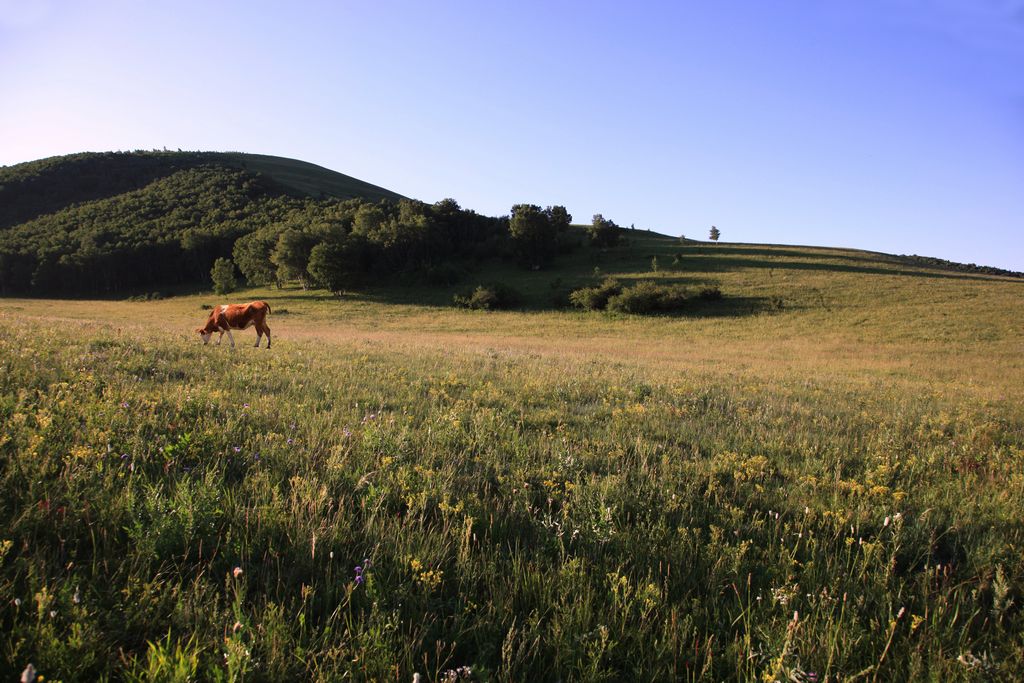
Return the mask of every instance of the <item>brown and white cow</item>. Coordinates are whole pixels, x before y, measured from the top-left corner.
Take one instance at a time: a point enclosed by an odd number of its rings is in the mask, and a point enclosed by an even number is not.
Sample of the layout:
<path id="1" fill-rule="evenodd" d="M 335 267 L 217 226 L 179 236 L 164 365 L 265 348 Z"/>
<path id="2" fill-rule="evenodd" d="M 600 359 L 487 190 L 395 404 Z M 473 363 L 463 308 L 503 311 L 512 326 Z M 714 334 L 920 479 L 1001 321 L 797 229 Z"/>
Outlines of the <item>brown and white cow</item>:
<path id="1" fill-rule="evenodd" d="M 195 330 L 203 340 L 204 345 L 208 343 L 213 333 L 219 332 L 218 345 L 226 332 L 233 348 L 235 345 L 231 333 L 231 329 L 243 330 L 255 325 L 257 333 L 257 340 L 255 346 L 259 347 L 263 334 L 267 337 L 267 349 L 271 346 L 270 330 L 265 321 L 267 316 L 271 311 L 270 306 L 264 301 L 256 301 L 246 304 L 227 304 L 214 307 L 205 325 Z"/>

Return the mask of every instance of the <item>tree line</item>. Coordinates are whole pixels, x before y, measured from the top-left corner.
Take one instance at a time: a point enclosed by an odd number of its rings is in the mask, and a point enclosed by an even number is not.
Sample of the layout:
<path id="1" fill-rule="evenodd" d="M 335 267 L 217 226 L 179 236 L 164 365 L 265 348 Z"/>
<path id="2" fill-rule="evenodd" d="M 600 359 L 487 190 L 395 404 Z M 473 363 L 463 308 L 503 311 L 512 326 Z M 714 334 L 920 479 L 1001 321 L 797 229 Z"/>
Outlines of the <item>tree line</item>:
<path id="1" fill-rule="evenodd" d="M 525 267 L 541 268 L 557 254 L 571 249 L 575 243 L 569 232 L 572 217 L 562 205 L 543 208 L 530 204 L 513 205 L 510 216 L 488 217 L 462 207 L 452 198 L 430 204 L 410 199 L 374 202 L 355 199 L 323 205 L 312 205 L 313 212 L 293 214 L 288 220 L 254 231 L 236 240 L 232 253 L 235 264 L 250 284 L 262 285 L 297 280 L 304 286 L 322 287 L 336 293 L 359 288 L 371 282 L 380 282 L 397 275 L 411 275 L 434 284 L 452 284 L 462 278 L 470 264 L 493 258 L 514 258 Z"/>
<path id="2" fill-rule="evenodd" d="M 249 283 L 256 285 L 297 281 L 339 292 L 397 276 L 409 276 L 439 284 L 453 284 L 476 262 L 493 258 L 514 259 L 526 268 L 543 268 L 554 256 L 572 249 L 581 240 L 570 228 L 572 217 L 563 206 L 514 205 L 508 216 L 488 217 L 463 208 L 452 198 L 429 204 L 414 200 L 317 199 L 286 192 L 271 179 L 249 171 L 208 163 L 202 154 L 151 153 L 133 159 L 104 185 L 102 169 L 112 155 L 78 155 L 0 169 L 0 289 L 0 293 L 56 296 L 109 295 L 208 282 L 216 259 L 230 259 Z M 618 227 L 597 215 L 590 232 L 592 243 L 607 247 L 617 240 Z"/>

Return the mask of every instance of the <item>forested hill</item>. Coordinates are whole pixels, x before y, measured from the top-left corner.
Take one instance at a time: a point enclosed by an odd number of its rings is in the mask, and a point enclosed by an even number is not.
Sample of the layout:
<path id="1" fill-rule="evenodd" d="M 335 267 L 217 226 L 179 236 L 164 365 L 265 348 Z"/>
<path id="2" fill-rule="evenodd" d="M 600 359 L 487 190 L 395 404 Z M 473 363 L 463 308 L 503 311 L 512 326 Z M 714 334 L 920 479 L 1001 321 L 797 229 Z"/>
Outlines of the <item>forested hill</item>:
<path id="1" fill-rule="evenodd" d="M 67 207 L 72 204 L 106 198 L 141 188 L 181 171 L 202 166 L 217 167 L 263 175 L 266 183 L 279 193 L 324 198 L 348 199 L 358 197 L 374 201 L 381 199 L 397 200 L 403 197 L 394 192 L 310 163 L 281 157 L 231 152 L 179 152 L 140 151 L 134 152 L 83 153 L 48 158 L 0 168 L 0 230 Z"/>
<path id="2" fill-rule="evenodd" d="M 459 283 L 482 264 L 514 263 L 533 273 L 588 243 L 599 253 L 621 244 L 620 237 L 629 233 L 597 214 L 588 228 L 572 227 L 572 216 L 561 206 L 513 205 L 509 216 L 487 217 L 461 207 L 451 198 L 430 205 L 312 164 L 278 157 L 235 153 L 157 152 L 83 153 L 0 168 L 0 295 L 61 296 L 122 296 L 210 286 L 214 262 L 224 257 L 219 267 L 225 283 L 239 274 L 249 285 L 282 284 L 289 280 L 341 292 L 399 280 L 448 286 Z M 916 256 L 887 258 L 904 266 L 1021 277 L 1019 273 Z M 662 236 L 663 257 L 675 267 L 689 262 L 698 246 Z M 583 293 L 603 302 L 612 292 L 598 287 Z M 585 258 L 573 262 L 590 274 L 596 264 Z M 650 263 L 657 252 L 647 251 L 645 259 Z"/>
<path id="3" fill-rule="evenodd" d="M 0 293 L 60 294 L 65 295 L 124 292 L 136 289 L 208 280 L 211 261 L 220 256 L 230 256 L 236 238 L 263 227 L 288 221 L 294 214 L 349 199 L 398 201 L 402 195 L 306 162 L 278 157 L 237 153 L 141 151 L 137 152 L 85 153 L 51 158 L 0 168 Z"/>

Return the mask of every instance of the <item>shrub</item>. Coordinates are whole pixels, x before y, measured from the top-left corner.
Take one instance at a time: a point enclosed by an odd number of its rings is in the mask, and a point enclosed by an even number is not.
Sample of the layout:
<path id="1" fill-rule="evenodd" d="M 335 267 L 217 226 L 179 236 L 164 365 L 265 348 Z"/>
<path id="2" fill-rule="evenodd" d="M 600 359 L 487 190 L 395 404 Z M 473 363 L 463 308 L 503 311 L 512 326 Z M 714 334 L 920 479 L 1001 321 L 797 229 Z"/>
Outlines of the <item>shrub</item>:
<path id="1" fill-rule="evenodd" d="M 156 292 L 146 293 L 127 297 L 127 301 L 132 302 L 141 302 L 162 300 L 164 296 L 161 292 L 157 291 Z"/>
<path id="2" fill-rule="evenodd" d="M 622 285 L 616 279 L 608 277 L 597 287 L 578 289 L 570 293 L 569 298 L 573 305 L 584 310 L 601 310 L 605 309 L 610 298 L 622 293 Z"/>
<path id="3" fill-rule="evenodd" d="M 496 283 L 487 285 L 480 285 L 470 292 L 455 296 L 453 300 L 456 306 L 478 310 L 497 310 L 513 308 L 521 303 L 521 295 L 515 290 L 501 283 Z"/>
<path id="4" fill-rule="evenodd" d="M 701 290 L 698 295 L 699 298 L 704 301 L 718 301 L 722 299 L 722 291 L 717 287 L 706 287 Z"/>
<path id="5" fill-rule="evenodd" d="M 607 305 L 608 310 L 627 313 L 646 313 L 672 311 L 681 309 L 685 304 L 687 300 L 684 289 L 680 286 L 666 285 L 660 285 L 650 282 L 644 282 L 623 290 L 620 294 L 609 298 Z"/>

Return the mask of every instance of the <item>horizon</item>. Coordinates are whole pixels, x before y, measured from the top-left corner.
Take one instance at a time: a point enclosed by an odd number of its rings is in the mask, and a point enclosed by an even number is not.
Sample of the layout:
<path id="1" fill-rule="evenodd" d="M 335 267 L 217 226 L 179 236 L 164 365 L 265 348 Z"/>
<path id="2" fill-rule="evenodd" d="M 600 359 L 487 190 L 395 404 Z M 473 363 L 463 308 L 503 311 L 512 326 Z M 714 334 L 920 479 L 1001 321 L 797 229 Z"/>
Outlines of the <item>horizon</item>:
<path id="1" fill-rule="evenodd" d="M 653 2 L 629 10 L 612 4 L 483 8 L 465 2 L 427 8 L 400 2 L 370 7 L 304 3 L 286 8 L 189 3 L 137 7 L 125 2 L 37 3 L 28 8 L 0 0 L 0 95 L 7 104 L 0 116 L 0 165 L 86 151 L 180 150 L 245 152 L 300 159 L 429 203 L 448 197 L 485 215 L 504 215 L 516 202 L 566 206 L 578 224 L 598 212 L 622 226 L 702 240 L 716 224 L 724 242 L 808 245 L 926 256 L 1024 271 L 1024 246 L 1020 237 L 1024 207 L 1024 3 L 1017 0 L 864 2 L 853 6 L 814 7 L 795 1 L 767 8 L 747 1 L 685 8 Z"/>

